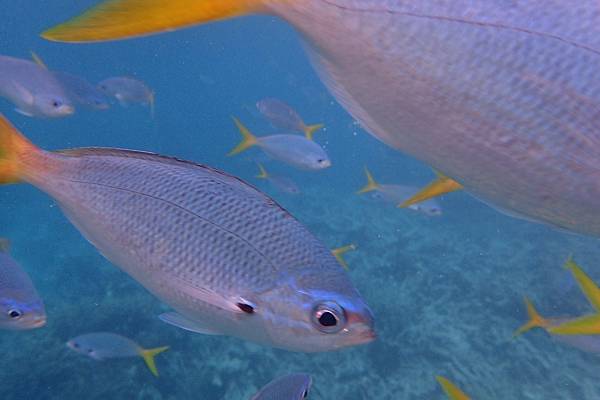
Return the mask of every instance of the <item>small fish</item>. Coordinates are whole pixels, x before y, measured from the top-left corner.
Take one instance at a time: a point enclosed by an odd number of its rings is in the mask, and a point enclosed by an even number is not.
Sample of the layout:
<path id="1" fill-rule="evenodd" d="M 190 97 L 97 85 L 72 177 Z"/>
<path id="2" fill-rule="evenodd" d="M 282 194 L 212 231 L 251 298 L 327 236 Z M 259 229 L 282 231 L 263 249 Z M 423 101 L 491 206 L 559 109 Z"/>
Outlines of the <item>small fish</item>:
<path id="1" fill-rule="evenodd" d="M 138 104 L 149 105 L 151 110 L 151 114 L 154 115 L 155 96 L 153 91 L 143 82 L 134 78 L 123 76 L 108 78 L 98 83 L 98 88 L 104 93 L 117 99 L 122 106 L 127 106 L 130 104 Z"/>
<path id="2" fill-rule="evenodd" d="M 38 294 L 31 280 L 24 270 L 19 266 L 9 254 L 9 242 L 5 239 L 0 239 L 0 329 L 13 330 L 25 330 L 43 327 L 46 322 L 46 317 L 45 308 L 42 300 Z"/>
<path id="3" fill-rule="evenodd" d="M 249 400 L 300 400 L 307 399 L 312 384 L 312 380 L 309 374 L 297 373 L 299 374 L 291 374 L 276 379 L 267 384 Z"/>
<path id="4" fill-rule="evenodd" d="M 296 131 L 304 133 L 307 139 L 312 140 L 315 131 L 322 128 L 323 124 L 306 125 L 297 112 L 287 104 L 279 99 L 271 98 L 266 98 L 259 101 L 256 104 L 257 109 L 277 128 L 290 131 Z"/>
<path id="5" fill-rule="evenodd" d="M 444 377 L 440 376 L 436 376 L 436 379 L 443 389 L 446 394 L 450 400 L 469 400 L 469 397 L 463 392 L 455 385 L 451 381 Z"/>
<path id="6" fill-rule="evenodd" d="M 400 204 L 399 207 L 406 208 L 436 197 L 462 189 L 464 187 L 457 182 L 435 170 L 437 177 L 436 179 L 424 188 Z"/>
<path id="7" fill-rule="evenodd" d="M 367 184 L 356 193 L 361 194 L 372 192 L 371 198 L 381 200 L 387 203 L 395 205 L 399 204 L 419 191 L 419 189 L 413 187 L 394 184 L 380 184 L 375 181 L 369 170 L 365 166 L 365 172 L 367 179 Z M 442 215 L 442 209 L 435 199 L 429 199 L 418 203 L 410 205 L 407 208 L 424 214 L 428 216 L 438 216 Z"/>
<path id="8" fill-rule="evenodd" d="M 330 250 L 291 215 L 268 196 L 237 178 L 206 166 L 149 153 L 107 148 L 65 150 L 58 152 L 47 152 L 35 147 L 0 115 L 0 183 L 24 181 L 37 187 L 54 198 L 71 221 L 101 253 L 175 310 L 159 316 L 162 321 L 183 329 L 200 333 L 228 335 L 284 349 L 309 352 L 328 351 L 369 342 L 375 339 L 373 315 Z"/>
<path id="9" fill-rule="evenodd" d="M 110 107 L 107 97 L 96 87 L 81 77 L 66 72 L 56 71 L 51 71 L 54 76 L 60 84 L 72 102 L 77 103 L 90 108 L 102 110 Z M 47 70 L 48 70 L 48 67 L 37 53 L 31 51 L 32 60 L 39 66 Z"/>
<path id="10" fill-rule="evenodd" d="M 83 78 L 66 72 L 56 71 L 51 72 L 62 86 L 66 93 L 73 102 L 84 106 L 90 108 L 98 110 L 104 110 L 109 108 L 110 104 L 106 95 L 95 86 Z"/>
<path id="11" fill-rule="evenodd" d="M 532 303 L 529 299 L 525 298 L 525 302 L 527 309 L 529 320 L 516 331 L 513 336 L 515 337 L 534 328 L 541 328 L 545 330 L 557 341 L 591 354 L 600 355 L 600 336 L 596 335 L 568 335 L 556 334 L 552 332 L 552 328 L 559 326 L 574 320 L 574 318 L 562 317 L 558 317 L 550 318 L 544 317 L 537 311 Z"/>
<path id="12" fill-rule="evenodd" d="M 325 150 L 315 142 L 298 135 L 286 134 L 278 134 L 260 137 L 255 137 L 237 118 L 233 118 L 235 123 L 243 137 L 243 141 L 228 154 L 230 156 L 237 154 L 255 145 L 259 147 L 267 154 L 271 157 L 278 160 L 301 169 L 310 170 L 320 170 L 331 166 L 331 162 Z"/>
<path id="13" fill-rule="evenodd" d="M 340 264 L 344 269 L 349 270 L 348 265 L 344 259 L 343 256 L 346 252 L 356 250 L 356 246 L 354 244 L 350 244 L 342 247 L 337 248 L 332 250 L 332 253 Z"/>
<path id="14" fill-rule="evenodd" d="M 159 376 L 154 357 L 158 354 L 168 350 L 170 346 L 166 346 L 149 349 L 144 349 L 132 340 L 120 335 L 108 332 L 98 332 L 78 336 L 70 340 L 66 343 L 67 347 L 81 354 L 92 358 L 99 361 L 116 358 L 142 357 L 148 367 L 154 376 Z"/>
<path id="15" fill-rule="evenodd" d="M 71 101 L 63 88 L 51 72 L 31 61 L 5 56 L 0 56 L 0 97 L 4 97 L 13 103 L 16 107 L 16 111 L 24 115 L 32 117 L 63 117 L 73 114 L 74 108 Z"/>
<path id="16" fill-rule="evenodd" d="M 300 189 L 293 180 L 287 177 L 278 175 L 273 175 L 268 173 L 265 169 L 262 164 L 258 163 L 260 173 L 255 177 L 257 178 L 266 180 L 276 188 L 282 192 L 295 195 L 300 193 Z"/>

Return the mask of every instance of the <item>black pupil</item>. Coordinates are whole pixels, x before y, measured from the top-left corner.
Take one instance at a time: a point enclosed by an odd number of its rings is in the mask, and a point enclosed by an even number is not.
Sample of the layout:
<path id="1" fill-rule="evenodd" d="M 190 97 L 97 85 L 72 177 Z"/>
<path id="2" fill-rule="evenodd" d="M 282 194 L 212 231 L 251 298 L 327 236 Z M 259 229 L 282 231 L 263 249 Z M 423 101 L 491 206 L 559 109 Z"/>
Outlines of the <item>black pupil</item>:
<path id="1" fill-rule="evenodd" d="M 333 314 L 334 313 L 332 313 L 328 311 L 324 311 L 319 318 L 319 322 L 322 326 L 329 327 L 334 326 L 337 324 L 337 320 Z"/>
<path id="2" fill-rule="evenodd" d="M 20 316 L 21 315 L 20 312 L 16 311 L 17 310 L 13 310 L 9 312 L 9 316 L 12 318 L 16 318 Z"/>
<path id="3" fill-rule="evenodd" d="M 250 314 L 254 313 L 254 309 L 251 305 L 243 303 L 238 303 L 237 306 L 244 312 Z"/>
<path id="4" fill-rule="evenodd" d="M 57 107 L 61 104 L 57 101 L 54 101 L 53 104 L 54 107 Z"/>

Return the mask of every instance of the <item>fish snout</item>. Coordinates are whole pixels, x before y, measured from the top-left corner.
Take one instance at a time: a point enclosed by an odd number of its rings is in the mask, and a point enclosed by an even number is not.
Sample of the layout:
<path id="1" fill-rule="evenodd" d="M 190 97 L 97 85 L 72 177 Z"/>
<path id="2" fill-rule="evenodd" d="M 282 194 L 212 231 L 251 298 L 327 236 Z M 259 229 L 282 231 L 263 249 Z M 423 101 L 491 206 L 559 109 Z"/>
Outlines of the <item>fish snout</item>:
<path id="1" fill-rule="evenodd" d="M 42 316 L 37 316 L 33 318 L 31 323 L 30 326 L 34 328 L 40 328 L 46 325 L 47 319 L 46 315 L 40 315 Z"/>
<path id="2" fill-rule="evenodd" d="M 365 309 L 360 311 L 347 311 L 347 321 L 349 329 L 352 330 L 353 344 L 362 344 L 370 342 L 376 339 L 377 335 L 375 331 L 375 324 L 373 315 L 369 309 Z"/>

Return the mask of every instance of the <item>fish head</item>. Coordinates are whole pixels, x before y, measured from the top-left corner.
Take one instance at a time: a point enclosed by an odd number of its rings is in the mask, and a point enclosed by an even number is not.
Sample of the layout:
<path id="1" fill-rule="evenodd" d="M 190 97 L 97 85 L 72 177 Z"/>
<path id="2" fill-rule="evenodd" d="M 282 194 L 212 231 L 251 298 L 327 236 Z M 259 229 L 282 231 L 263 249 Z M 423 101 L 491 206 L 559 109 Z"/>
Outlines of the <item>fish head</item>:
<path id="1" fill-rule="evenodd" d="M 313 289 L 292 290 L 284 284 L 262 297 L 260 304 L 264 305 L 265 329 L 272 345 L 281 348 L 294 351 L 309 352 L 320 352 L 336 350 L 346 347 L 367 343 L 375 339 L 374 322 L 373 314 L 355 290 L 353 296 L 336 292 Z"/>
<path id="2" fill-rule="evenodd" d="M 78 353 L 100 361 L 103 360 L 102 356 L 97 352 L 95 348 L 88 343 L 81 337 L 71 339 L 66 342 L 66 346 L 70 349 Z"/>
<path id="3" fill-rule="evenodd" d="M 28 330 L 43 327 L 46 323 L 46 315 L 45 308 L 41 300 L 37 299 L 28 301 L 15 299 L 19 296 L 0 297 L 0 329 L 15 330 Z"/>
<path id="4" fill-rule="evenodd" d="M 318 151 L 316 152 L 310 152 L 305 154 L 301 162 L 303 168 L 309 170 L 319 170 L 331 167 L 332 163 L 327 154 L 323 151 Z"/>
<path id="5" fill-rule="evenodd" d="M 53 94 L 37 94 L 34 99 L 33 107 L 37 114 L 52 118 L 67 116 L 73 114 L 75 110 L 74 107 L 68 99 L 59 95 Z"/>

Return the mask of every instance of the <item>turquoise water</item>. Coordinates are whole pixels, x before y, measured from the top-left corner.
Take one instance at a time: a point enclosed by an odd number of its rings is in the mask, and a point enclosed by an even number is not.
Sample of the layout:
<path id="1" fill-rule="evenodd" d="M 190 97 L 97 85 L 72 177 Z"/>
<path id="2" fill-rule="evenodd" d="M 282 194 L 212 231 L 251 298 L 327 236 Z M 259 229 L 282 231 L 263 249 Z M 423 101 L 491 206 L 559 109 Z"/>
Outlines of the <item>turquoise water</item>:
<path id="1" fill-rule="evenodd" d="M 533 331 L 513 341 L 512 332 L 526 320 L 522 297 L 528 295 L 544 315 L 579 315 L 591 309 L 561 266 L 570 252 L 590 275 L 600 281 L 597 240 L 560 232 L 503 215 L 461 192 L 441 199 L 444 215 L 436 219 L 381 204 L 354 194 L 364 184 L 363 165 L 368 165 L 378 181 L 421 186 L 433 177 L 429 168 L 384 146 L 364 132 L 328 93 L 310 67 L 294 30 L 273 17 L 245 18 L 134 41 L 87 45 L 52 44 L 37 37 L 40 31 L 78 13 L 95 2 L 41 1 L 23 0 L 18 3 L 0 0 L 5 15 L 0 30 L 1 54 L 26 58 L 33 49 L 50 68 L 78 74 L 94 82 L 113 75 L 133 75 L 148 83 L 156 92 L 156 115 L 153 121 L 146 107 L 115 107 L 103 112 L 82 111 L 69 118 L 53 120 L 33 119 L 16 114 L 8 102 L 0 101 L 0 110 L 37 145 L 49 149 L 85 146 L 106 146 L 148 150 L 218 167 L 266 190 L 331 248 L 355 242 L 359 249 L 346 255 L 352 279 L 376 314 L 377 342 L 329 354 L 303 354 L 271 349 L 232 338 L 192 334 L 164 324 L 155 316 L 169 309 L 103 258 L 66 219 L 52 200 L 29 185 L 17 185 L 0 188 L 0 235 L 13 241 L 13 256 L 29 272 L 46 304 L 49 320 L 46 328 L 25 332 L 0 332 L 0 399 L 246 399 L 273 378 L 289 372 L 309 372 L 314 378 L 314 399 L 445 399 L 433 376 L 446 375 L 475 399 L 599 399 L 598 357 L 558 343 L 541 331 Z M 256 133 L 274 132 L 253 107 L 263 97 L 279 97 L 295 107 L 308 123 L 325 122 L 326 130 L 316 133 L 316 140 L 326 148 L 334 163 L 330 169 L 314 173 L 298 171 L 276 162 L 266 161 L 267 170 L 296 179 L 303 193 L 299 196 L 282 195 L 255 178 L 254 158 L 264 159 L 256 149 L 232 159 L 224 156 L 241 139 L 229 116 L 236 115 Z M 156 358 L 161 377 L 154 378 L 139 359 L 95 361 L 70 352 L 63 344 L 73 336 L 94 331 L 112 331 L 130 337 L 146 347 L 170 345 L 172 349 Z"/>

